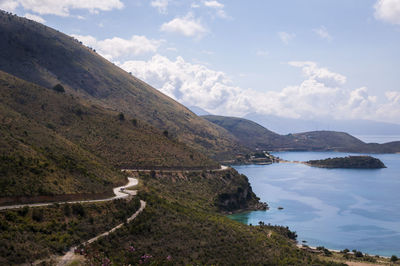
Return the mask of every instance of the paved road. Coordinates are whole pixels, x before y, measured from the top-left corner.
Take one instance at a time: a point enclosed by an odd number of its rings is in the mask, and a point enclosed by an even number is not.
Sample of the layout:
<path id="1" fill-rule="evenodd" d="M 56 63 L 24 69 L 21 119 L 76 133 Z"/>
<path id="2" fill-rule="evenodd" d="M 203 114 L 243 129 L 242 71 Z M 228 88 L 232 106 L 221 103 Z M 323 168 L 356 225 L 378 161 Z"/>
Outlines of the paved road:
<path id="1" fill-rule="evenodd" d="M 136 191 L 126 190 L 125 189 L 138 184 L 138 180 L 134 178 L 128 177 L 128 182 L 127 184 L 123 186 L 117 187 L 113 189 L 115 196 L 113 197 L 103 199 L 91 200 L 74 201 L 60 202 L 43 203 L 25 204 L 17 205 L 1 206 L 0 209 L 1 210 L 11 209 L 22 208 L 26 206 L 31 207 L 40 207 L 52 205 L 56 203 L 61 204 L 85 203 L 91 203 L 98 202 L 111 201 L 116 199 L 125 198 L 134 195 L 136 195 Z"/>

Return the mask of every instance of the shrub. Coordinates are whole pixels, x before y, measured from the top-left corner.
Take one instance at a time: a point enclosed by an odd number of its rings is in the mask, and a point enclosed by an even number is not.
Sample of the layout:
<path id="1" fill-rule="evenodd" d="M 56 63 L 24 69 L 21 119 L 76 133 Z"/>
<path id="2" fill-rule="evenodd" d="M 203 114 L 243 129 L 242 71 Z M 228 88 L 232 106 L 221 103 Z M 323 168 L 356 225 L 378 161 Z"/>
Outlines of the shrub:
<path id="1" fill-rule="evenodd" d="M 349 249 L 345 248 L 347 249 L 345 249 L 340 252 L 345 254 L 349 252 Z"/>
<path id="2" fill-rule="evenodd" d="M 62 93 L 66 92 L 65 91 L 64 87 L 60 84 L 56 84 L 58 85 L 55 85 L 52 89 L 57 92 Z"/>
<path id="3" fill-rule="evenodd" d="M 29 207 L 27 206 L 24 207 L 18 210 L 18 214 L 21 216 L 26 216 L 29 211 Z"/>
<path id="4" fill-rule="evenodd" d="M 355 257 L 363 257 L 363 253 L 360 251 L 356 251 L 355 253 Z"/>
<path id="5" fill-rule="evenodd" d="M 32 214 L 32 219 L 37 222 L 41 222 L 43 219 L 43 210 L 41 209 L 35 209 L 37 208 L 33 209 Z"/>
<path id="6" fill-rule="evenodd" d="M 123 113 L 121 113 L 118 115 L 118 119 L 121 121 L 124 121 L 125 119 L 125 117 Z"/>
<path id="7" fill-rule="evenodd" d="M 396 255 L 392 255 L 390 260 L 392 261 L 390 262 L 395 262 L 399 259 L 398 258 Z"/>
<path id="8" fill-rule="evenodd" d="M 63 211 L 64 211 L 64 215 L 68 217 L 70 216 L 71 212 L 69 204 L 64 204 Z"/>
<path id="9" fill-rule="evenodd" d="M 82 205 L 78 203 L 77 204 L 73 204 L 72 207 L 72 212 L 74 215 L 78 215 L 82 217 L 85 216 L 85 211 Z"/>

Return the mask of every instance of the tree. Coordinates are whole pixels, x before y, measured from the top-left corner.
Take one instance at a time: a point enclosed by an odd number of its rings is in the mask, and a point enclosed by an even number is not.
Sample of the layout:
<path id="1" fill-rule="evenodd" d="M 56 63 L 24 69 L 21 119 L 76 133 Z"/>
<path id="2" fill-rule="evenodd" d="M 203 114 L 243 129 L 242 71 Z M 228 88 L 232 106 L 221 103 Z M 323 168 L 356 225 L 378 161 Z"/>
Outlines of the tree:
<path id="1" fill-rule="evenodd" d="M 167 130 L 164 130 L 163 133 L 164 136 L 167 137 L 168 137 L 169 134 Z"/>
<path id="2" fill-rule="evenodd" d="M 52 89 L 57 92 L 62 93 L 66 92 L 65 91 L 64 87 L 60 84 L 56 84 L 58 85 L 55 85 Z"/>
<path id="3" fill-rule="evenodd" d="M 396 262 L 398 259 L 399 258 L 395 255 L 392 255 L 390 260 L 393 262 Z"/>

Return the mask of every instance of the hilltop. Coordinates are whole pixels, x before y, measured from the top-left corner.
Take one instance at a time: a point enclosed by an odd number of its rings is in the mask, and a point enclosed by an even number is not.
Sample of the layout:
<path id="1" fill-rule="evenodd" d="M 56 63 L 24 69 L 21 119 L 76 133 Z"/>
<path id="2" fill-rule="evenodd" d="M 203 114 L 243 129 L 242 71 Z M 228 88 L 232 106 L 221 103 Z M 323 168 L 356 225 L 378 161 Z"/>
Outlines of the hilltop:
<path id="1" fill-rule="evenodd" d="M 191 147 L 217 159 L 229 157 L 234 153 L 247 151 L 233 136 L 224 129 L 199 117 L 182 105 L 98 55 L 94 50 L 84 46 L 78 41 L 67 35 L 36 22 L 0 11 L 0 32 L 2 37 L 0 41 L 0 69 L 27 81 L 49 88 L 60 83 L 65 89 L 68 94 L 83 98 L 92 103 L 124 114 L 147 123 L 160 130 L 167 130 L 168 134 Z"/>
<path id="2" fill-rule="evenodd" d="M 283 135 L 275 133 L 252 121 L 242 118 L 219 116 L 209 116 L 202 116 L 209 121 L 218 125 L 224 128 L 235 136 L 239 140 L 241 144 L 253 150 L 286 151 L 333 151 L 348 152 L 371 153 L 394 153 L 400 151 L 400 142 L 394 142 L 382 144 L 378 144 L 374 143 L 368 144 L 345 132 L 325 131 L 316 131 Z"/>

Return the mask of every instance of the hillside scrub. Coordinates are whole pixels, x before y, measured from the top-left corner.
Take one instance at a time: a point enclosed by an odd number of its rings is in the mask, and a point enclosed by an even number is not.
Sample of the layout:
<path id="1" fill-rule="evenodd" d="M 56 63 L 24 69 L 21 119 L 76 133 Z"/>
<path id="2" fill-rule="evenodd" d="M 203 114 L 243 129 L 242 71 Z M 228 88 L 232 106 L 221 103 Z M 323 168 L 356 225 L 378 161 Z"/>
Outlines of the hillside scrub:
<path id="1" fill-rule="evenodd" d="M 112 228 L 116 225 L 123 222 L 139 208 L 140 204 L 139 199 L 135 198 L 130 201 L 122 200 L 117 200 L 103 203 L 87 204 L 57 204 L 47 207 L 40 207 L 30 208 L 26 207 L 19 209 L 0 211 L 0 264 L 5 265 L 27 263 L 32 262 L 39 259 L 43 259 L 56 254 L 60 255 L 71 247 L 91 238 Z"/>
<path id="2" fill-rule="evenodd" d="M 138 196 L 147 202 L 146 208 L 132 223 L 118 231 L 88 246 L 85 252 L 88 264 L 98 264 L 107 261 L 114 265 L 135 265 L 143 263 L 154 265 L 254 265 L 260 264 L 275 265 L 343 265 L 321 261 L 315 256 L 297 248 L 289 237 L 294 238 L 296 234 L 284 227 L 267 225 L 250 226 L 236 222 L 222 215 L 217 200 L 218 194 L 227 191 L 235 191 L 242 182 L 246 183 L 245 179 L 233 170 L 217 172 L 188 172 L 166 173 L 159 172 L 149 173 L 139 173 L 141 183 Z"/>

